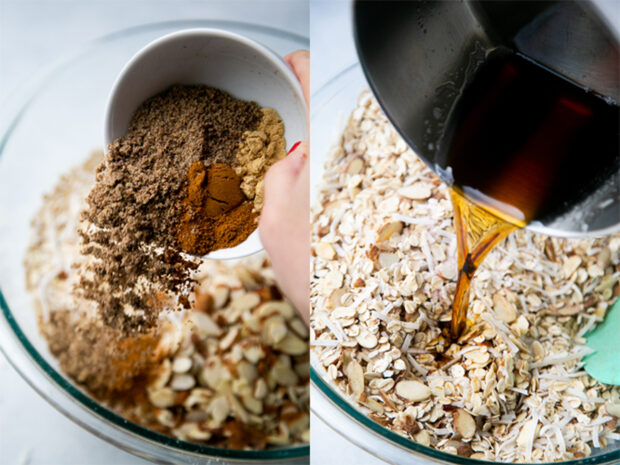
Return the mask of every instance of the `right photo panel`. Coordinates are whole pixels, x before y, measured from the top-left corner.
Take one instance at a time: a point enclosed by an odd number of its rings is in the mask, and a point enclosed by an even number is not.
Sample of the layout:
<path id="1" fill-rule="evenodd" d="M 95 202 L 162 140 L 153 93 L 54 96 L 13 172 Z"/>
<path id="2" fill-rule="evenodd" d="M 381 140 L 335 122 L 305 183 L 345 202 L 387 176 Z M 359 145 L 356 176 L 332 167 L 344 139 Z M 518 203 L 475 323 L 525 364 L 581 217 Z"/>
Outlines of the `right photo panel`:
<path id="1" fill-rule="evenodd" d="M 620 3 L 613 1 L 311 1 L 311 237 L 310 290 L 311 464 L 324 465 L 527 463 L 620 464 L 620 68 Z"/>

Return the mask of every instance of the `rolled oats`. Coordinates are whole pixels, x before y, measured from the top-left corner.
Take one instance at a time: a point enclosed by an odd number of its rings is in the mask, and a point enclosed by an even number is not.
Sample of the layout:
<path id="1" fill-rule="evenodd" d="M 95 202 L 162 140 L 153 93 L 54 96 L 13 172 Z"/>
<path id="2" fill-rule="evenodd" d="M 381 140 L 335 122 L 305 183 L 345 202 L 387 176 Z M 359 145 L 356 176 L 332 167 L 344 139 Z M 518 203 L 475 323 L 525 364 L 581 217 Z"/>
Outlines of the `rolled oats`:
<path id="1" fill-rule="evenodd" d="M 589 455 L 594 447 L 603 447 L 619 437 L 617 416 L 620 403 L 620 388 L 597 383 L 583 369 L 583 331 L 593 327 L 603 316 L 620 288 L 620 235 L 598 239 L 556 239 L 519 230 L 492 251 L 478 271 L 470 292 L 470 323 L 457 344 L 443 337 L 442 328 L 449 320 L 457 270 L 456 243 L 452 221 L 452 208 L 447 190 L 406 145 L 391 126 L 368 91 L 362 93 L 337 146 L 328 156 L 317 202 L 313 207 L 312 242 L 315 249 L 319 243 L 329 244 L 337 253 L 330 259 L 312 257 L 311 316 L 311 346 L 330 383 L 344 396 L 350 396 L 360 409 L 383 426 L 410 439 L 448 452 L 479 459 L 513 462 L 569 460 Z M 363 160 L 362 169 L 349 169 L 353 160 Z"/>

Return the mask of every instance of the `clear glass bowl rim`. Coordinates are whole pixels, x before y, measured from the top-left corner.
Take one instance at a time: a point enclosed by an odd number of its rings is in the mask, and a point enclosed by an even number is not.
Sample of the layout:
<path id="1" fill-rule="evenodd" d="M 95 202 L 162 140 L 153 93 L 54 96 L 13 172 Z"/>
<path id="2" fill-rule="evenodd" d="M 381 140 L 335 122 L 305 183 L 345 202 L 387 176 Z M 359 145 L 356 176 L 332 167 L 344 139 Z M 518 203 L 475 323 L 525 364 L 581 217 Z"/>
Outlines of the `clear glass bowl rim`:
<path id="1" fill-rule="evenodd" d="M 157 457 L 157 453 L 144 451 L 150 444 L 142 444 L 138 447 L 118 440 L 92 428 L 82 419 L 75 416 L 48 395 L 37 382 L 44 381 L 48 387 L 59 389 L 71 401 L 75 401 L 83 410 L 97 417 L 112 427 L 120 428 L 133 436 L 181 453 L 199 454 L 208 457 L 241 461 L 276 461 L 301 459 L 309 456 L 310 449 L 309 445 L 263 450 L 238 450 L 218 448 L 180 440 L 156 432 L 129 421 L 103 406 L 78 389 L 69 382 L 42 357 L 21 330 L 5 299 L 0 286 L 0 308 L 4 317 L 0 319 L 0 324 L 14 334 L 16 341 L 5 338 L 0 345 L 0 349 L 13 367 L 31 387 L 64 415 L 99 437 L 130 452 L 156 460 L 169 459 Z M 0 143 L 0 157 L 2 156 L 13 131 L 33 100 L 45 89 L 46 85 L 67 67 L 108 44 L 134 34 L 167 28 L 184 29 L 204 27 L 226 29 L 244 29 L 286 38 L 297 42 L 308 49 L 309 39 L 301 35 L 271 27 L 237 21 L 217 20 L 177 20 L 146 24 L 124 29 L 85 43 L 80 49 L 57 61 L 35 76 L 18 90 L 12 98 L 7 99 L 5 108 L 9 108 L 7 120 L 2 120 Z M 17 356 L 34 362 L 38 379 L 31 379 L 11 356 L 13 349 L 20 352 Z M 7 346 L 13 342 L 18 342 L 11 347 Z"/>
<path id="2" fill-rule="evenodd" d="M 419 444 L 395 433 L 375 422 L 363 413 L 355 408 L 348 400 L 326 381 L 322 377 L 319 371 L 311 363 L 310 372 L 310 381 L 335 406 L 340 409 L 342 414 L 346 415 L 373 433 L 402 448 L 409 450 L 416 456 L 428 458 L 445 463 L 464 465 L 502 464 L 507 462 L 493 462 L 467 458 L 451 454 Z M 319 114 L 323 106 L 329 102 L 333 96 L 343 89 L 348 81 L 352 80 L 354 75 L 361 73 L 363 69 L 362 65 L 358 62 L 337 73 L 311 96 L 311 123 Z M 620 463 L 620 448 L 598 455 L 572 460 L 551 463 L 561 465 L 596 465 Z M 350 441 L 356 443 L 354 439 L 347 436 L 346 432 L 338 431 Z M 321 412 L 314 410 L 311 401 L 311 410 L 321 418 Z M 520 463 L 520 465 L 537 465 L 532 463 Z M 367 87 L 374 92 L 371 85 Z M 334 424 L 329 426 L 335 429 Z"/>

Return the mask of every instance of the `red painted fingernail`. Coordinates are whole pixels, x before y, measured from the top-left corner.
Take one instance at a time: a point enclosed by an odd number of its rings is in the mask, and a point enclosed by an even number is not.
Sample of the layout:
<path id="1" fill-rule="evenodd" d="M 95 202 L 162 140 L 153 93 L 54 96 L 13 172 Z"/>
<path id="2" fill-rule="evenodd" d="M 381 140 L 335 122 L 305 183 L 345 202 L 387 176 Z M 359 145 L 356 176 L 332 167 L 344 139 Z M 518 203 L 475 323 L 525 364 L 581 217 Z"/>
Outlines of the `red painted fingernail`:
<path id="1" fill-rule="evenodd" d="M 294 144 L 293 145 L 287 153 L 287 155 L 294 151 L 301 143 L 301 141 L 299 141 Z"/>

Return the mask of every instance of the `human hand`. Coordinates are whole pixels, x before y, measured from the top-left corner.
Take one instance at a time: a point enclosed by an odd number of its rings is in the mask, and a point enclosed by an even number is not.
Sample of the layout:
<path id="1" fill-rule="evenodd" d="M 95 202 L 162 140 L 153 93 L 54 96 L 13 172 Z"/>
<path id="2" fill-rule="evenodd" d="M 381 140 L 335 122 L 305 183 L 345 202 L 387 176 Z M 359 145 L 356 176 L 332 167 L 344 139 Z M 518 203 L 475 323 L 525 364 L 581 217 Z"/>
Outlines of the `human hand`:
<path id="1" fill-rule="evenodd" d="M 310 270 L 309 265 L 310 247 L 309 168 L 308 158 L 309 148 L 307 142 L 303 141 L 294 145 L 287 157 L 274 164 L 267 173 L 265 179 L 265 200 L 259 223 L 259 231 L 262 243 L 270 257 L 277 282 L 284 293 L 288 297 L 307 323 L 309 322 L 309 306 Z M 308 51 L 300 50 L 286 56 L 285 60 L 299 79 L 306 102 L 309 106 L 309 73 L 310 59 Z"/>

